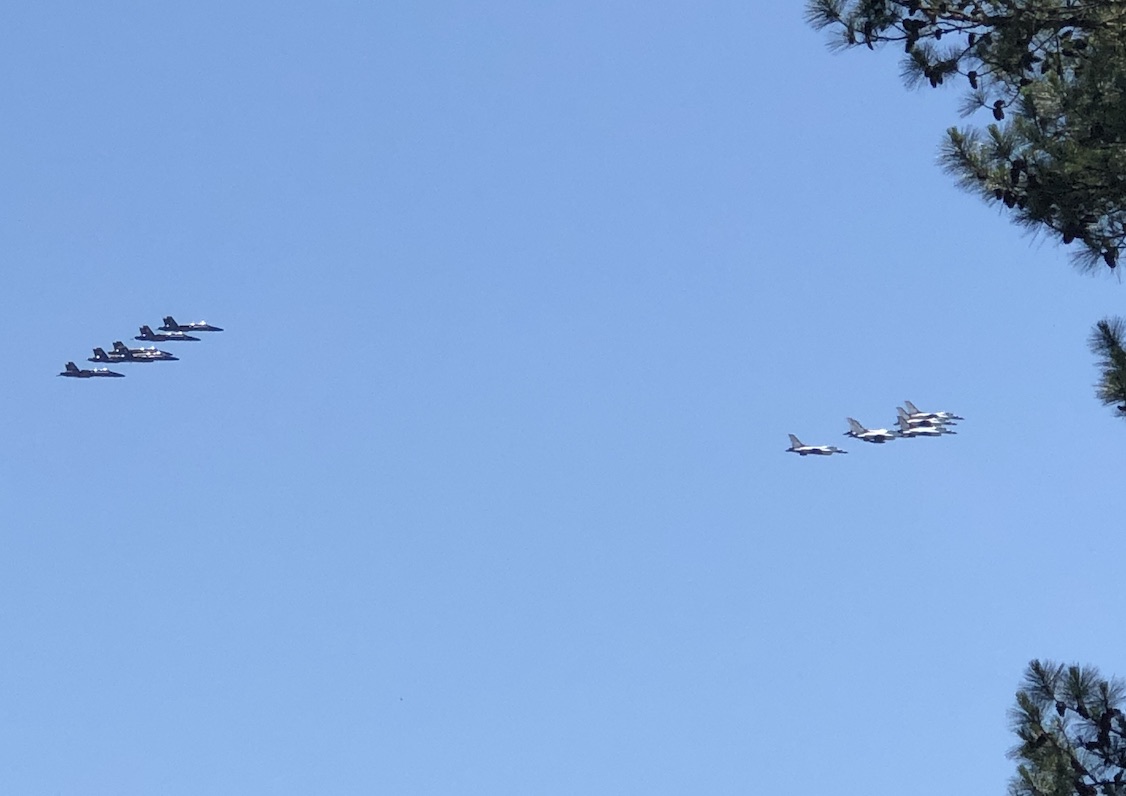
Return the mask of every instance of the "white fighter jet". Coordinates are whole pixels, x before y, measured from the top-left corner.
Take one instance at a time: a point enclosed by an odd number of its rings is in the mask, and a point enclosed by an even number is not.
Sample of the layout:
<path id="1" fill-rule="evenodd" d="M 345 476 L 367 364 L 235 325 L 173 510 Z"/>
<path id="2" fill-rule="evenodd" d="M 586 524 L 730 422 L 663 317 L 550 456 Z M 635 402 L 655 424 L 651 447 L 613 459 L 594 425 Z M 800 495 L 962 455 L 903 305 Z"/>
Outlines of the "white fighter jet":
<path id="1" fill-rule="evenodd" d="M 921 412 L 911 401 L 903 401 L 909 418 L 934 420 L 943 423 L 950 423 L 955 421 L 964 420 L 964 418 L 949 412 Z"/>
<path id="2" fill-rule="evenodd" d="M 835 453 L 847 454 L 847 451 L 840 449 L 835 446 L 827 445 L 805 445 L 794 435 L 790 433 L 789 438 L 792 446 L 785 451 L 797 453 L 802 456 L 811 455 L 831 455 Z"/>
<path id="3" fill-rule="evenodd" d="M 905 423 L 911 428 L 920 427 L 944 428 L 948 422 L 952 423 L 954 421 L 942 421 L 925 417 L 912 416 L 903 407 L 897 407 L 897 423 L 901 426 Z"/>
<path id="4" fill-rule="evenodd" d="M 845 432 L 845 436 L 853 437 L 862 441 L 873 443 L 882 443 L 896 439 L 898 433 L 883 429 L 868 429 L 863 426 L 853 418 L 846 418 L 850 428 L 849 432 Z"/>
<path id="5" fill-rule="evenodd" d="M 956 434 L 957 432 L 948 429 L 943 425 L 911 425 L 909 419 L 905 416 L 901 415 L 898 420 L 899 427 L 898 436 L 903 438 L 936 437 L 949 434 Z"/>

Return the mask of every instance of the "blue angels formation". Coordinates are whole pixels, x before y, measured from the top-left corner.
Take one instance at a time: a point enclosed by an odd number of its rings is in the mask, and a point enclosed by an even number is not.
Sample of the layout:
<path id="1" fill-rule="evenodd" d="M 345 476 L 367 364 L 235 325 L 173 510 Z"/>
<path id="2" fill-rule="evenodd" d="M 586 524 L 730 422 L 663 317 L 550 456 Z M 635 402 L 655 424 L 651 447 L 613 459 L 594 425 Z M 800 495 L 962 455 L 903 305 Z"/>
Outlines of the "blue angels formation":
<path id="1" fill-rule="evenodd" d="M 140 363 L 149 363 L 161 361 L 176 361 L 180 358 L 153 346 L 136 348 L 130 348 L 119 340 L 113 342 L 111 352 L 96 346 L 87 361 L 101 364 Z M 151 342 L 175 342 L 198 341 L 202 339 L 192 335 L 199 332 L 223 332 L 222 328 L 208 324 L 204 321 L 186 324 L 178 324 L 171 315 L 163 318 L 163 324 L 156 333 L 147 325 L 141 326 L 135 340 Z M 78 368 L 74 361 L 66 362 L 65 369 L 58 376 L 87 379 L 101 377 L 120 378 L 125 376 L 106 367 L 88 369 Z"/>

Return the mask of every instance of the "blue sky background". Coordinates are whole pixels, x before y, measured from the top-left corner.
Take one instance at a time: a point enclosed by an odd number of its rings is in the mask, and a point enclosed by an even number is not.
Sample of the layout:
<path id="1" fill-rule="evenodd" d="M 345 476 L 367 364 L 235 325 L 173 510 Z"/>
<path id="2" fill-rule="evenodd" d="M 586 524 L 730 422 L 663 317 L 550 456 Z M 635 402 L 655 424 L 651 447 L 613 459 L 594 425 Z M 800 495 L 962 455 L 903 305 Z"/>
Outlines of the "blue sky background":
<path id="1" fill-rule="evenodd" d="M 1030 240 L 986 205 L 956 190 L 934 162 L 943 129 L 956 122 L 957 91 L 908 93 L 899 83 L 895 52 L 831 54 L 795 3 L 683 2 L 227 4 L 203 1 L 172 8 L 125 2 L 12 5 L 0 26 L 1 333 L 10 353 L 0 394 L 7 414 L 0 479 L 0 791 L 19 794 L 380 793 L 429 794 L 794 794 L 844 789 L 874 794 L 1002 793 L 1012 769 L 1006 714 L 1025 663 L 1034 656 L 1086 662 L 1126 675 L 1119 619 L 1119 470 L 1124 426 L 1091 397 L 1096 373 L 1085 340 L 1094 320 L 1124 308 L 1117 280 L 1078 276 L 1057 246 Z M 125 380 L 54 379 L 57 370 L 165 315 L 215 322 L 227 331 L 177 348 L 182 362 L 127 367 Z M 903 399 L 965 415 L 956 438 L 847 446 L 850 456 L 813 459 L 784 454 L 789 431 L 810 443 L 844 444 L 845 415 L 883 427 Z"/>

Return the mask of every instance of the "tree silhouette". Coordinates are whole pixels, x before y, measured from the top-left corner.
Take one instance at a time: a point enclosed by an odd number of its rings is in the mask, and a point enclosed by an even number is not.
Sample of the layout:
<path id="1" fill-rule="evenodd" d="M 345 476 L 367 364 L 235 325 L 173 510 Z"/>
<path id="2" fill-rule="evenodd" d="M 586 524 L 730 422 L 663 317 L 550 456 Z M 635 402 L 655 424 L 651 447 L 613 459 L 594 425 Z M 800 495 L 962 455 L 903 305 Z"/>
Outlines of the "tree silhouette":
<path id="1" fill-rule="evenodd" d="M 1115 269 L 1126 246 L 1126 0 L 975 0 L 968 2 L 925 0 L 807 0 L 806 17 L 814 27 L 833 29 L 832 48 L 901 44 L 905 52 L 901 73 L 908 86 L 964 85 L 963 116 L 985 109 L 994 120 L 984 127 L 949 127 L 942 148 L 942 164 L 958 183 L 990 203 L 1001 204 L 1012 220 L 1033 232 L 1045 234 L 1074 247 L 1073 260 L 1082 270 Z M 1126 360 L 1121 355 L 1126 327 L 1119 319 L 1101 320 L 1091 336 L 1103 370 L 1097 393 L 1105 403 L 1126 404 Z"/>
<path id="2" fill-rule="evenodd" d="M 1019 762 L 1017 772 L 1009 787 L 1010 796 L 1126 796 L 1126 720 L 1120 707 L 1124 694 L 1123 682 L 1103 679 L 1096 668 L 1063 665 L 1034 660 L 1027 667 L 1022 685 L 1016 696 L 1016 705 L 1010 712 L 1013 729 L 1021 741 L 1009 754 Z"/>

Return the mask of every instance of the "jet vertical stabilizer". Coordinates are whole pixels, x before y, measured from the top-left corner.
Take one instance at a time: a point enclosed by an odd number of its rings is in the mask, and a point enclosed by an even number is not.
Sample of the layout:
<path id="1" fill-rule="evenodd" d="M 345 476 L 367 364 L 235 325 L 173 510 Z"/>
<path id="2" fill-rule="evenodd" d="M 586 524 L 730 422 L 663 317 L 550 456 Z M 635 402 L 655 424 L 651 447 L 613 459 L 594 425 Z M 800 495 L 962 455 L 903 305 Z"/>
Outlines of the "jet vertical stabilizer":
<path id="1" fill-rule="evenodd" d="M 112 354 L 107 354 L 103 348 L 93 348 L 93 356 L 87 359 L 88 361 L 101 363 L 118 362 L 126 361 L 125 356 L 116 351 Z"/>

